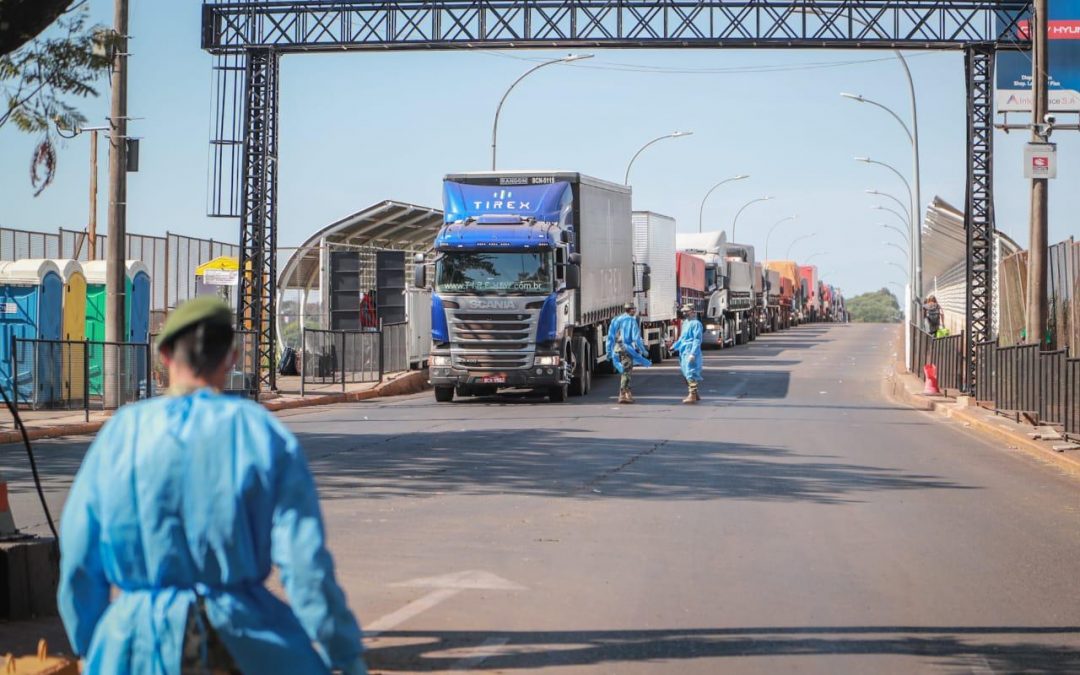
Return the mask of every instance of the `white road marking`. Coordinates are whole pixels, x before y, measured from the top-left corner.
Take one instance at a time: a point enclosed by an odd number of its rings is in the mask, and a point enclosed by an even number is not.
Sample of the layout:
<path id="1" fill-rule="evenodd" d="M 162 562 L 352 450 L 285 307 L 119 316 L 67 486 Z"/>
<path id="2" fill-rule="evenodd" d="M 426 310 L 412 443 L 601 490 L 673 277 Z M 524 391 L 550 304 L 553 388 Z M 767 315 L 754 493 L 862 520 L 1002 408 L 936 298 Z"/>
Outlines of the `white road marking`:
<path id="1" fill-rule="evenodd" d="M 382 617 L 367 625 L 364 633 L 367 638 L 373 638 L 406 622 L 420 614 L 455 596 L 465 590 L 525 590 L 525 587 L 509 581 L 492 573 L 480 570 L 468 570 L 439 576 L 418 578 L 393 584 L 390 586 L 434 589 L 429 593 Z"/>
<path id="2" fill-rule="evenodd" d="M 498 648 L 506 644 L 510 640 L 507 638 L 489 638 L 472 651 L 470 655 L 455 662 L 451 665 L 450 670 L 466 670 L 475 667 L 487 659 L 498 654 L 499 650 Z"/>
<path id="3" fill-rule="evenodd" d="M 363 635 L 368 638 L 373 638 L 386 631 L 390 630 L 403 623 L 449 599 L 462 592 L 463 588 L 441 588 L 433 591 L 391 613 L 386 615 L 367 625 Z"/>

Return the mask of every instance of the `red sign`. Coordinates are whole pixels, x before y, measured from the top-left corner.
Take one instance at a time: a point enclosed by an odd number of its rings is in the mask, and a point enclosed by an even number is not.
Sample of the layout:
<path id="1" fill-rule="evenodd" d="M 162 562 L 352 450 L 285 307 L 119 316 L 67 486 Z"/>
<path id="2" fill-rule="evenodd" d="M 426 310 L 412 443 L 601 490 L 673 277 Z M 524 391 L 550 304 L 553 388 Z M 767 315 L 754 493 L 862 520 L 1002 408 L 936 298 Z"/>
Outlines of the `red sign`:
<path id="1" fill-rule="evenodd" d="M 1049 157 L 1033 157 L 1033 167 L 1037 170 L 1044 170 L 1048 169 L 1049 165 Z"/>
<path id="2" fill-rule="evenodd" d="M 1080 20 L 1052 20 L 1048 22 L 1048 39 L 1053 40 L 1080 40 Z M 1018 37 L 1025 40 L 1030 39 L 1030 22 L 1025 20 L 1018 22 Z"/>

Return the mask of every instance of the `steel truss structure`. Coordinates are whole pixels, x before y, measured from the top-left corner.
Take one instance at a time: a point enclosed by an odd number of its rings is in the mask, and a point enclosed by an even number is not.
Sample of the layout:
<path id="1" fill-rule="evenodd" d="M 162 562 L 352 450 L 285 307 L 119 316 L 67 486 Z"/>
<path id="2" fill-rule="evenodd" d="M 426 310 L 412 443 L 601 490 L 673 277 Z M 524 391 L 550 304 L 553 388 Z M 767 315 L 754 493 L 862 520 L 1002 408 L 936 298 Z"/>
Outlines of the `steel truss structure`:
<path id="1" fill-rule="evenodd" d="M 965 65 L 968 101 L 967 124 L 967 142 L 968 150 L 965 224 L 967 251 L 966 321 L 965 360 L 965 389 L 973 393 L 977 375 L 976 360 L 976 345 L 993 338 L 993 291 L 995 236 L 993 185 L 993 143 L 994 127 L 993 112 L 995 51 L 993 46 L 977 45 L 966 48 Z"/>
<path id="2" fill-rule="evenodd" d="M 973 343 L 990 337 L 993 222 L 992 171 L 993 60 L 996 50 L 1030 48 L 1023 22 L 1031 14 L 1031 0 L 413 0 L 400 2 L 369 0 L 273 0 L 207 3 L 203 5 L 202 47 L 215 55 L 215 111 L 209 215 L 241 218 L 241 283 L 237 321 L 254 331 L 261 387 L 275 388 L 276 213 L 278 61 L 281 54 L 350 51 L 560 48 L 840 48 L 965 49 L 967 57 L 968 111 L 968 259 L 969 383 L 974 382 Z M 243 95 L 236 95 L 243 75 Z"/>

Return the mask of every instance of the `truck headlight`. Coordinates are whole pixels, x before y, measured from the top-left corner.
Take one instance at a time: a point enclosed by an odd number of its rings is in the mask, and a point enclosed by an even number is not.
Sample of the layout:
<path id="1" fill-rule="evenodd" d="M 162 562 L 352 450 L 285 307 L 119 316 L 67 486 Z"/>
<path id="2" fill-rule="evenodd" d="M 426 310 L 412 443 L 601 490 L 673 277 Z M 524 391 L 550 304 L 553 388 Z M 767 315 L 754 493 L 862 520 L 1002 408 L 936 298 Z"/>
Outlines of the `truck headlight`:
<path id="1" fill-rule="evenodd" d="M 556 355 L 551 355 L 547 356 L 534 356 L 534 366 L 558 366 L 560 363 L 560 356 Z"/>
<path id="2" fill-rule="evenodd" d="M 447 367 L 451 366 L 451 357 L 448 355 L 431 355 L 430 360 L 430 365 L 434 367 Z"/>
<path id="3" fill-rule="evenodd" d="M 711 331 L 713 331 L 718 330 L 719 326 L 715 324 L 707 324 L 706 326 L 706 330 Z"/>

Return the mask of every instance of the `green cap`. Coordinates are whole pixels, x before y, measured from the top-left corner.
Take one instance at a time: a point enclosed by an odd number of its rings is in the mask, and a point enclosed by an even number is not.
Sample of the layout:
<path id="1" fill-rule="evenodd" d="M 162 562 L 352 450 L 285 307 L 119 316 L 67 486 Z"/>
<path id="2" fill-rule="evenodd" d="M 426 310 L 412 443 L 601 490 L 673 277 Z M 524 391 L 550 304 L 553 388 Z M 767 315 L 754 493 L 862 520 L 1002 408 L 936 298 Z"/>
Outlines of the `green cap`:
<path id="1" fill-rule="evenodd" d="M 158 350 L 167 345 L 179 335 L 189 329 L 201 323 L 232 326 L 234 319 L 233 311 L 226 303 L 216 296 L 204 296 L 183 302 L 174 311 L 170 313 L 158 337 L 157 346 Z"/>

